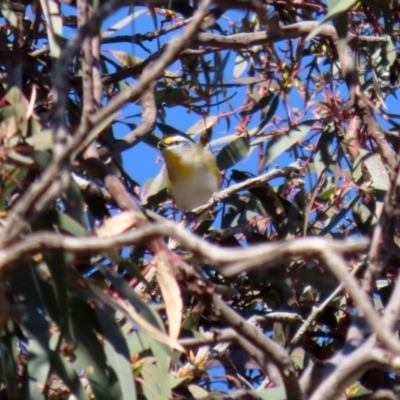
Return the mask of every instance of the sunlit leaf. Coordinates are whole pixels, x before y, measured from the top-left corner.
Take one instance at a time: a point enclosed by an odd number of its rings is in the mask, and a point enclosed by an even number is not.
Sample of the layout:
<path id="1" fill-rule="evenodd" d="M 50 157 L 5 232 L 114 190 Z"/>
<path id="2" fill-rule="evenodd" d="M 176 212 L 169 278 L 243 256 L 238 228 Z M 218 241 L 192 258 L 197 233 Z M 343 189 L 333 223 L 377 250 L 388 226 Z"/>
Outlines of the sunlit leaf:
<path id="1" fill-rule="evenodd" d="M 340 0 L 330 2 L 329 12 L 319 23 L 316 28 L 313 29 L 308 35 L 305 40 L 310 40 L 318 34 L 323 27 L 325 23 L 331 20 L 340 14 L 345 12 L 351 8 L 356 2 L 356 0 Z"/>
<path id="2" fill-rule="evenodd" d="M 40 0 L 41 5 L 44 14 L 46 18 L 46 23 L 47 27 L 46 32 L 48 36 L 49 44 L 53 58 L 59 58 L 61 50 L 60 41 L 62 37 L 63 25 L 62 21 L 61 8 L 59 2 L 52 0 Z"/>
<path id="3" fill-rule="evenodd" d="M 188 389 L 194 398 L 199 399 L 203 398 L 207 398 L 209 395 L 209 394 L 206 390 L 199 386 L 198 385 L 190 384 L 189 386 L 188 384 Z"/>
<path id="4" fill-rule="evenodd" d="M 239 53 L 236 57 L 235 61 L 235 65 L 233 73 L 234 78 L 239 78 L 244 72 L 247 69 L 248 65 L 248 57 L 243 54 L 244 53 Z"/>
<path id="5" fill-rule="evenodd" d="M 254 393 L 258 396 L 263 400 L 268 400 L 273 398 L 275 400 L 286 400 L 287 398 L 286 393 L 284 387 L 276 387 L 278 388 L 273 388 L 258 390 Z"/>
<path id="6" fill-rule="evenodd" d="M 181 327 L 183 303 L 180 288 L 177 282 L 176 276 L 174 274 L 169 263 L 164 254 L 158 254 L 155 259 L 154 262 L 157 272 L 157 277 L 165 305 L 169 326 L 169 334 L 172 339 L 177 339 L 179 335 Z"/>
<path id="7" fill-rule="evenodd" d="M 201 134 L 215 125 L 215 124 L 218 120 L 218 116 L 207 116 L 207 117 L 198 121 L 193 125 L 186 131 L 186 134 L 191 135 L 196 135 Z"/>

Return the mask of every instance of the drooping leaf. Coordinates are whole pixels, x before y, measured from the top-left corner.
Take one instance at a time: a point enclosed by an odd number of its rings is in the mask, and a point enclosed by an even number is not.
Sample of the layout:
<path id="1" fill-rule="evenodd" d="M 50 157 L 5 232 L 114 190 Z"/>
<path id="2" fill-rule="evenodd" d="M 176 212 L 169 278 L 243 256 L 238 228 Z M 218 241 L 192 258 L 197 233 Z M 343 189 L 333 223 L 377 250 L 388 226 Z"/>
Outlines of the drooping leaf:
<path id="1" fill-rule="evenodd" d="M 129 349 L 125 339 L 115 319 L 115 312 L 110 307 L 106 306 L 104 307 L 96 307 L 96 312 L 103 329 L 103 332 L 105 340 L 105 353 L 108 363 L 115 373 L 118 379 L 121 392 L 121 399 L 126 400 L 135 398 L 136 394 L 136 389 L 131 366 L 131 361 Z"/>
<path id="2" fill-rule="evenodd" d="M 236 57 L 235 61 L 235 65 L 233 73 L 234 78 L 239 78 L 244 72 L 247 69 L 248 65 L 248 57 L 243 54 L 244 53 L 239 53 Z"/>
<path id="3" fill-rule="evenodd" d="M 209 395 L 209 394 L 206 390 L 199 386 L 198 385 L 190 384 L 189 386 L 188 384 L 188 389 L 194 398 L 199 399 L 203 398 L 207 398 Z"/>
<path id="4" fill-rule="evenodd" d="M 66 205 L 66 213 L 76 221 L 81 225 L 79 226 L 85 227 L 86 221 L 84 210 L 84 204 L 81 191 L 77 183 L 72 179 L 65 193 Z"/>
<path id="5" fill-rule="evenodd" d="M 49 324 L 44 315 L 35 307 L 30 304 L 24 304 L 20 303 L 15 309 L 19 320 L 19 324 L 26 339 L 26 349 L 28 362 L 25 376 L 24 377 L 24 390 L 27 392 L 23 394 L 26 398 L 45 399 L 44 389 L 46 384 L 50 369 L 49 328 Z"/>
<path id="6" fill-rule="evenodd" d="M 77 373 L 71 365 L 70 363 L 65 360 L 65 358 L 55 351 L 50 352 L 51 367 L 54 372 L 61 378 L 64 383 L 70 390 L 72 394 L 76 396 L 80 400 L 89 400 L 89 397 L 85 390 Z"/>
<path id="7" fill-rule="evenodd" d="M 165 335 L 165 329 L 159 317 L 138 295 L 129 285 L 128 283 L 114 272 L 100 267 L 100 271 L 111 281 L 116 291 L 122 295 L 124 299 L 128 300 L 131 304 L 132 309 L 127 308 L 121 301 L 117 307 L 127 314 L 135 314 L 131 316 L 132 320 L 140 326 L 149 334 L 161 343 L 167 344 L 176 348 L 181 348 L 176 342 Z M 95 290 L 96 295 L 100 297 L 107 304 L 115 306 L 115 300 L 109 298 L 98 289 L 92 285 L 92 290 Z M 166 346 L 163 350 L 169 352 L 169 350 Z"/>
<path id="8" fill-rule="evenodd" d="M 273 161 L 292 146 L 305 137 L 309 132 L 314 123 L 314 120 L 308 120 L 290 128 L 290 129 L 286 134 L 275 137 L 268 141 L 265 151 L 265 154 L 261 162 L 260 170 L 263 170 L 270 165 L 272 161 Z"/>
<path id="9" fill-rule="evenodd" d="M 339 0 L 337 1 L 332 1 L 328 4 L 330 4 L 328 13 L 319 23 L 308 35 L 305 40 L 310 40 L 316 36 L 320 31 L 324 25 L 324 24 L 340 14 L 345 12 L 351 8 L 356 2 L 356 0 Z"/>
<path id="10" fill-rule="evenodd" d="M 49 44 L 52 55 L 52 57 L 56 59 L 60 56 L 61 50 L 60 41 L 62 37 L 63 25 L 62 17 L 61 12 L 61 8 L 59 2 L 52 0 L 40 0 L 41 6 L 46 19 L 46 23 L 47 27 L 46 31 L 48 36 Z"/>
<path id="11" fill-rule="evenodd" d="M 169 327 L 169 334 L 172 339 L 176 340 L 179 335 L 181 327 L 183 304 L 181 292 L 176 278 L 164 253 L 159 253 L 155 258 L 154 262 L 157 272 L 157 278 L 165 304 Z"/>
<path id="12" fill-rule="evenodd" d="M 218 154 L 216 158 L 218 167 L 221 170 L 226 170 L 234 165 L 242 159 L 247 156 L 250 148 L 249 139 L 243 136 L 241 136 L 234 140 L 224 147 L 222 149 Z"/>
<path id="13" fill-rule="evenodd" d="M 166 377 L 161 375 L 161 371 L 157 367 L 157 366 L 149 362 L 145 362 L 143 366 L 141 373 L 143 378 L 143 391 L 145 396 L 147 400 L 162 400 L 170 397 L 168 391 L 164 392 L 165 388 L 160 385 L 160 380 L 166 379 L 164 378 Z"/>
<path id="14" fill-rule="evenodd" d="M 205 118 L 201 119 L 189 128 L 186 132 L 187 135 L 197 135 L 201 134 L 209 129 L 215 125 L 218 120 L 218 116 L 214 115 L 216 116 L 208 116 Z"/>
<path id="15" fill-rule="evenodd" d="M 47 251 L 43 253 L 44 259 L 51 274 L 54 291 L 56 297 L 60 319 L 60 323 L 65 333 L 72 337 L 71 320 L 70 318 L 67 285 L 67 270 L 69 262 L 67 253 L 64 253 L 56 251 Z"/>
<path id="16" fill-rule="evenodd" d="M 7 394 L 10 399 L 17 399 L 21 397 L 20 388 L 18 384 L 18 356 L 17 351 L 18 341 L 12 321 L 0 332 L 1 358 L 0 356 L 1 370 L 1 379 L 6 390 Z"/>
<path id="17" fill-rule="evenodd" d="M 261 398 L 263 400 L 273 399 L 276 400 L 286 400 L 287 398 L 286 393 L 284 387 L 277 387 L 273 388 L 265 389 L 255 391 L 255 394 Z"/>
<path id="18" fill-rule="evenodd" d="M 13 27 L 17 27 L 18 25 L 18 18 L 17 16 L 8 3 L 3 3 L 1 4 L 0 5 L 0 10 L 3 16 L 10 22 Z"/>
<path id="19" fill-rule="evenodd" d="M 97 318 L 93 309 L 84 301 L 77 296 L 73 296 L 70 300 L 70 306 L 75 340 L 69 343 L 76 357 L 76 362 L 74 366 L 77 370 L 83 369 L 96 398 L 104 400 L 119 399 L 121 393 L 115 372 L 108 367 L 107 360 L 103 347 L 99 340 L 98 334 L 102 332 Z"/>

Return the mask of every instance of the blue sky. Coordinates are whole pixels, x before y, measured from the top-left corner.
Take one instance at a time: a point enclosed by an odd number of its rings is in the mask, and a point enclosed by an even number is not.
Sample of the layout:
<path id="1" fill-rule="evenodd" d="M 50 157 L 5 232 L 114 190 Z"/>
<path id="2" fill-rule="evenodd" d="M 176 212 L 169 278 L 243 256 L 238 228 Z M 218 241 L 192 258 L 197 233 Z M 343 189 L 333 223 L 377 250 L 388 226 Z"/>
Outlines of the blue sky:
<path id="1" fill-rule="evenodd" d="M 162 163 L 156 163 L 160 153 L 146 144 L 141 144 L 123 154 L 124 162 L 127 171 L 132 174 L 133 178 L 143 184 L 146 180 L 155 176 L 160 170 Z M 165 123 L 185 132 L 202 118 L 194 112 L 188 113 L 186 109 L 180 106 L 167 108 Z M 145 33 L 154 29 L 153 21 L 147 12 L 146 12 L 115 34 Z M 223 117 L 213 130 L 213 140 L 219 139 L 225 136 L 234 134 L 234 127 L 239 117 L 232 117 L 231 129 L 227 129 L 227 122 Z M 131 44 L 109 44 L 102 47 L 104 49 L 118 50 L 131 53 L 138 57 L 145 58 L 149 55 L 139 47 Z M 245 86 L 241 87 L 228 89 L 230 95 L 236 94 L 230 101 L 232 107 L 237 108 L 241 106 L 245 97 Z M 234 82 L 233 72 L 235 65 L 236 52 L 231 52 L 227 65 L 224 71 L 225 83 L 230 83 Z M 236 166 L 257 174 L 257 157 L 246 157 L 240 164 Z M 105 22 L 105 30 L 127 15 L 127 10 L 123 9 Z M 225 103 L 216 107 L 211 107 L 210 115 L 231 111 Z M 141 107 L 128 105 L 121 114 L 137 114 L 141 112 Z M 129 128 L 120 123 L 115 132 L 118 138 L 129 132 Z M 239 21 L 243 14 L 238 12 L 230 12 L 226 15 L 232 22 Z M 182 32 L 182 30 L 178 30 L 160 38 L 161 43 L 164 43 Z M 181 66 L 178 61 L 168 67 L 170 71 L 179 72 Z M 146 47 L 153 51 L 157 50 L 157 42 L 145 43 Z M 218 20 L 223 28 L 228 26 L 231 22 L 224 20 Z M 224 144 L 214 146 L 212 150 L 217 152 Z M 138 124 L 140 117 L 129 120 Z M 255 127 L 258 120 L 254 119 L 250 127 Z M 207 57 L 212 61 L 214 56 L 212 54 Z M 221 57 L 226 56 L 224 51 Z M 155 130 L 159 135 L 162 132 Z M 163 18 L 159 18 L 160 23 Z"/>
<path id="2" fill-rule="evenodd" d="M 156 176 L 160 171 L 163 165 L 158 150 L 142 143 L 134 148 L 123 153 L 124 166 L 129 175 L 143 186 L 147 180 Z M 108 18 L 103 25 L 103 32 L 122 20 L 132 11 L 138 14 L 134 19 L 112 35 L 130 35 L 138 33 L 146 33 L 155 29 L 154 22 L 147 9 L 142 7 L 135 7 L 134 11 L 124 8 Z M 185 132 L 194 124 L 201 120 L 201 116 L 193 112 L 189 113 L 185 108 L 177 106 L 165 108 L 165 123 Z M 208 109 L 210 116 L 225 113 L 242 106 L 246 95 L 246 86 L 227 89 L 228 96 L 233 96 L 229 102 Z M 113 57 L 112 51 L 124 52 L 144 59 L 150 55 L 139 46 L 127 43 L 102 44 L 102 54 L 117 63 L 117 59 Z M 238 113 L 231 117 L 229 128 L 225 118 L 221 118 L 220 122 L 214 127 L 212 141 L 218 141 L 227 136 L 233 136 L 239 117 Z M 237 25 L 240 29 L 244 12 L 230 11 L 217 21 L 223 31 L 228 30 Z M 118 118 L 130 123 L 140 123 L 141 106 L 129 104 L 122 109 Z M 253 148 L 249 155 L 233 167 L 257 174 L 258 156 L 257 148 Z M 229 59 L 223 72 L 225 83 L 231 83 L 235 82 L 234 72 L 237 52 L 233 51 L 229 54 Z M 304 102 L 295 87 L 289 92 L 291 118 L 295 119 L 294 108 L 304 111 Z M 159 46 L 184 31 L 181 29 L 161 37 L 159 41 L 143 42 L 150 52 L 155 52 Z M 290 154 L 285 153 L 272 162 L 269 168 L 277 166 L 283 167 L 295 160 Z M 117 123 L 114 128 L 114 134 L 118 138 L 128 133 L 130 129 L 123 123 Z M 396 112 L 400 103 L 392 95 L 385 100 L 389 110 Z M 286 119 L 286 108 L 281 100 L 275 115 L 281 118 Z M 348 98 L 348 90 L 344 84 L 340 84 L 335 90 L 340 92 L 345 102 Z M 306 179 L 308 191 L 316 183 L 316 174 L 308 174 Z M 76 15 L 76 9 L 63 4 L 63 15 Z M 278 54 L 284 58 L 286 42 L 275 44 Z M 179 73 L 181 68 L 180 62 L 176 62 L 167 67 L 169 71 Z M 259 121 L 259 112 L 248 126 L 249 130 L 256 127 Z M 301 119 L 301 121 L 314 117 L 311 108 Z M 67 38 L 71 36 L 73 30 L 66 27 L 62 35 Z M 226 143 L 221 143 L 212 147 L 213 152 L 218 152 Z M 328 67 L 323 65 L 324 59 L 322 56 L 319 63 L 319 69 L 326 71 Z M 311 61 L 313 57 L 304 57 L 302 64 L 303 68 Z M 165 17 L 157 15 L 158 29 Z M 206 57 L 212 65 L 215 55 L 211 54 Z M 305 79 L 307 72 L 299 72 L 298 77 Z M 313 100 L 325 101 L 320 93 Z M 240 76 L 247 77 L 249 65 Z M 387 123 L 377 116 L 382 125 L 388 127 Z M 270 183 L 275 186 L 282 182 L 278 180 Z M 228 52 L 222 51 L 221 58 L 225 57 Z M 267 129 L 266 133 L 272 133 L 274 129 Z M 304 155 L 309 155 L 310 151 L 304 150 Z M 168 26 L 174 22 L 166 22 L 164 26 Z M 306 140 L 314 135 L 308 134 Z M 157 135 L 162 133 L 156 130 Z M 255 76 L 260 75 L 257 71 Z M 126 118 L 133 115 L 136 117 Z M 135 82 L 132 78 L 131 83 Z M 318 133 L 315 138 L 319 137 Z"/>

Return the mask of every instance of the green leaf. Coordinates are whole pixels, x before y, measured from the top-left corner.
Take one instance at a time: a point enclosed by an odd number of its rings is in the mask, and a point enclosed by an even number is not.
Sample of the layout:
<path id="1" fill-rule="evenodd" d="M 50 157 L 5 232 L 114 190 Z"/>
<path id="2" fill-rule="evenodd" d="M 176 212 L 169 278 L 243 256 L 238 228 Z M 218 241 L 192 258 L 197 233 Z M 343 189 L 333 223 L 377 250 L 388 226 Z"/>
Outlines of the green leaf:
<path id="1" fill-rule="evenodd" d="M 334 195 L 336 187 L 332 184 L 324 191 L 319 194 L 318 195 L 316 198 L 317 200 L 326 202 L 327 201 Z"/>
<path id="2" fill-rule="evenodd" d="M 51 149 L 53 144 L 52 139 L 52 133 L 50 129 L 44 129 L 38 134 L 33 136 L 26 139 L 26 142 L 36 150 L 39 151 L 45 152 Z M 66 140 L 70 142 L 71 138 L 67 138 L 70 140 Z"/>
<path id="3" fill-rule="evenodd" d="M 167 124 L 161 123 L 157 123 L 156 125 L 164 135 L 168 135 L 178 133 L 183 134 L 183 132 L 178 129 Z"/>
<path id="4" fill-rule="evenodd" d="M 104 268 L 99 269 L 112 284 L 117 292 L 124 298 L 129 301 L 141 316 L 145 319 L 152 325 L 156 328 L 165 333 L 165 328 L 158 314 L 142 300 L 136 292 L 129 286 L 128 282 L 112 271 Z"/>
<path id="5" fill-rule="evenodd" d="M 1 5 L 0 3 L 0 10 L 2 15 L 10 22 L 13 27 L 17 28 L 18 24 L 18 19 L 14 11 L 12 9 L 11 11 L 10 5 L 6 3 L 2 3 Z"/>
<path id="6" fill-rule="evenodd" d="M 234 81 L 240 84 L 245 85 L 259 84 L 264 83 L 268 81 L 268 79 L 263 77 L 244 77 L 242 78 L 238 78 Z"/>
<path id="7" fill-rule="evenodd" d="M 94 393 L 96 399 L 105 400 L 120 399 L 120 393 L 118 385 L 118 380 L 114 372 L 107 366 L 105 353 L 102 345 L 99 340 L 99 333 L 102 333 L 98 320 L 92 308 L 84 301 L 77 296 L 73 296 L 70 301 L 71 315 L 73 323 L 74 335 L 76 340 L 69 343 L 76 357 L 76 362 L 73 366 L 78 370 L 83 369 Z"/>
<path id="8" fill-rule="evenodd" d="M 136 390 L 131 367 L 130 352 L 126 341 L 114 317 L 115 311 L 111 308 L 105 305 L 102 307 L 96 307 L 96 312 L 102 327 L 105 341 L 105 352 L 108 363 L 113 369 L 118 378 L 120 389 L 122 394 L 121 399 L 128 400 L 132 399 L 136 397 Z"/>
<path id="9" fill-rule="evenodd" d="M 0 334 L 1 354 L 0 360 L 1 366 L 1 378 L 9 399 L 17 399 L 21 398 L 20 388 L 18 384 L 18 371 L 17 366 L 19 361 L 18 360 L 17 350 L 18 346 L 18 340 L 15 333 L 13 323 L 9 322 L 1 332 Z"/>
<path id="10" fill-rule="evenodd" d="M 390 181 L 388 172 L 386 168 L 378 154 L 374 153 L 365 159 L 365 166 L 367 167 L 368 171 L 372 178 L 373 183 L 373 187 L 377 190 L 387 191 L 390 186 Z"/>
<path id="11" fill-rule="evenodd" d="M 161 372 L 157 367 L 157 366 L 149 362 L 147 362 L 143 365 L 141 373 L 143 378 L 143 384 L 142 386 L 145 397 L 149 400 L 164 400 L 171 397 L 170 394 L 170 390 L 164 392 L 160 384 L 160 380 L 165 379 Z"/>
<path id="12" fill-rule="evenodd" d="M 165 88 L 167 89 L 158 90 L 155 94 L 155 101 L 158 106 L 164 105 L 171 106 L 178 105 L 186 103 L 191 103 L 190 98 L 189 92 L 187 89 L 179 88 Z"/>
<path id="13" fill-rule="evenodd" d="M 216 115 L 214 116 L 207 116 L 206 118 L 202 118 L 189 128 L 186 132 L 187 135 L 196 135 L 204 133 L 206 131 L 214 126 L 218 120 L 218 116 Z"/>
<path id="14" fill-rule="evenodd" d="M 355 205 L 359 199 L 359 195 L 357 195 L 351 199 L 339 212 L 334 214 L 332 218 L 329 220 L 327 225 L 321 231 L 319 235 L 320 236 L 324 236 L 328 234 L 346 215 Z"/>
<path id="15" fill-rule="evenodd" d="M 60 5 L 59 1 L 51 0 L 40 0 L 41 5 L 46 21 L 46 32 L 48 37 L 50 50 L 53 58 L 58 58 L 61 52 L 60 41 L 62 37 L 63 24 Z"/>
<path id="16" fill-rule="evenodd" d="M 306 41 L 310 40 L 316 36 L 320 32 L 323 27 L 325 23 L 331 20 L 335 17 L 344 12 L 347 12 L 356 2 L 356 0 L 340 0 L 332 2 L 331 0 L 328 14 L 323 18 L 320 22 L 307 36 L 305 40 Z"/>
<path id="17" fill-rule="evenodd" d="M 69 215 L 62 213 L 58 213 L 58 225 L 62 230 L 71 234 L 75 236 L 87 236 L 87 232 L 84 226 L 83 226 L 78 222 L 70 217 Z"/>
<path id="18" fill-rule="evenodd" d="M 76 159 L 74 158 L 85 148 L 92 142 L 104 131 L 110 126 L 112 122 L 115 118 L 118 113 L 119 112 L 115 112 L 105 118 L 99 123 L 94 126 L 86 137 L 84 141 L 79 147 L 72 155 L 72 159 Z"/>
<path id="19" fill-rule="evenodd" d="M 303 371 L 307 366 L 307 362 L 309 359 L 309 357 L 305 350 L 301 347 L 297 347 L 291 351 L 290 356 L 294 364 L 297 369 Z"/>
<path id="20" fill-rule="evenodd" d="M 222 149 L 219 153 L 216 158 L 218 167 L 221 170 L 226 170 L 234 165 L 242 159 L 247 156 L 250 148 L 249 139 L 241 135 L 224 147 Z"/>
<path id="21" fill-rule="evenodd" d="M 129 332 L 126 336 L 126 339 L 129 350 L 131 354 L 136 354 L 140 355 L 151 348 L 151 343 L 150 345 L 151 340 L 150 336 L 140 331 L 131 331 L 132 328 L 130 323 L 127 324 Z"/>
<path id="22" fill-rule="evenodd" d="M 24 389 L 28 392 L 22 397 L 34 399 L 45 399 L 43 391 L 50 370 L 49 347 L 49 337 L 50 327 L 48 322 L 45 317 L 38 308 L 29 303 L 19 303 L 14 309 L 19 318 L 19 325 L 26 339 L 27 365 Z"/>
<path id="23" fill-rule="evenodd" d="M 317 146 L 313 160 L 314 160 L 313 165 L 314 169 L 318 176 L 320 176 L 322 172 L 330 168 L 332 163 L 333 155 L 332 148 L 332 144 L 336 136 L 334 130 L 333 124 L 329 124 L 323 128 L 321 136 L 319 137 Z"/>
<path id="24" fill-rule="evenodd" d="M 392 39 L 388 37 L 387 44 L 385 47 L 386 53 L 386 57 L 389 64 L 390 65 L 392 65 L 395 61 L 397 57 L 397 53 Z"/>
<path id="25" fill-rule="evenodd" d="M 89 397 L 81 383 L 79 376 L 69 362 L 68 362 L 58 353 L 52 350 L 50 354 L 51 364 L 52 370 L 62 379 L 64 383 L 79 400 L 89 400 Z"/>
<path id="26" fill-rule="evenodd" d="M 60 324 L 59 312 L 56 299 L 52 285 L 47 282 L 43 281 L 36 268 L 33 268 L 29 262 L 19 264 L 21 267 L 9 276 L 9 281 L 10 289 L 18 293 L 24 301 L 29 301 L 29 303 L 37 309 L 45 309 L 53 322 L 57 324 Z"/>
<path id="27" fill-rule="evenodd" d="M 353 218 L 356 225 L 360 233 L 366 236 L 369 232 L 373 223 L 376 222 L 376 218 L 364 204 L 358 203 L 353 207 L 352 212 Z"/>
<path id="28" fill-rule="evenodd" d="M 367 168 L 368 172 L 372 179 L 373 184 L 373 188 L 377 190 L 386 191 L 389 189 L 390 183 L 389 175 L 384 164 L 378 155 L 374 153 L 371 153 L 365 150 L 360 150 L 360 154 L 353 163 L 352 169 L 352 173 L 354 181 L 359 185 L 362 181 L 363 176 L 362 167 L 363 165 Z"/>
<path id="29" fill-rule="evenodd" d="M 216 69 L 212 83 L 214 85 L 222 85 L 224 82 L 225 77 L 224 74 L 225 69 L 230 58 L 231 52 L 232 51 L 227 51 L 221 61 L 221 52 L 215 52 L 214 55 L 214 64 L 216 67 Z"/>
<path id="30" fill-rule="evenodd" d="M 231 134 L 233 135 L 226 135 L 210 142 L 210 147 L 212 147 L 223 144 L 232 142 L 234 140 L 238 137 L 236 134 Z"/>
<path id="31" fill-rule="evenodd" d="M 190 384 L 189 386 L 188 384 L 188 389 L 194 398 L 198 399 L 201 398 L 206 398 L 210 395 L 209 394 L 206 390 L 201 387 L 197 385 Z"/>
<path id="32" fill-rule="evenodd" d="M 242 53 L 239 53 L 236 57 L 235 61 L 235 65 L 233 73 L 234 78 L 239 78 L 244 72 L 247 69 L 248 65 L 248 59 L 250 58 Z"/>
<path id="33" fill-rule="evenodd" d="M 272 400 L 270 399 L 277 400 L 286 400 L 287 398 L 285 390 L 286 389 L 282 386 L 283 387 L 278 387 L 260 390 L 254 391 L 254 394 L 259 397 L 263 400 Z"/>
<path id="34" fill-rule="evenodd" d="M 313 120 L 309 120 L 304 122 L 303 122 L 298 125 L 291 127 L 288 133 L 272 138 L 267 144 L 264 157 L 262 158 L 260 169 L 263 170 L 271 164 L 274 160 L 288 149 L 306 136 L 309 132 L 311 128 L 315 121 Z"/>
<path id="35" fill-rule="evenodd" d="M 72 218 L 77 221 L 80 227 L 81 228 L 86 226 L 86 219 L 84 209 L 84 204 L 81 191 L 77 183 L 72 179 L 66 190 L 64 195 L 66 202 L 66 213 Z M 84 234 L 82 235 L 86 235 L 86 231 L 84 228 Z M 78 230 L 82 233 L 81 229 Z"/>
<path id="36" fill-rule="evenodd" d="M 131 13 L 126 17 L 120 20 L 109 28 L 108 29 L 108 30 L 102 33 L 102 37 L 104 38 L 112 36 L 115 32 L 121 29 L 128 24 L 133 21 L 138 17 L 148 11 L 146 7 L 140 10 L 132 13 Z"/>
<path id="37" fill-rule="evenodd" d="M 273 95 L 272 99 L 269 103 L 263 110 L 265 114 L 265 115 L 260 124 L 265 126 L 271 119 L 274 116 L 277 109 L 279 105 L 279 101 L 280 99 L 278 95 Z"/>
<path id="38" fill-rule="evenodd" d="M 68 265 L 67 256 L 64 252 L 56 251 L 47 251 L 43 253 L 43 257 L 51 274 L 58 307 L 61 325 L 65 333 L 70 335 L 72 337 L 71 323 L 68 303 L 67 280 L 67 271 Z"/>
<path id="39" fill-rule="evenodd" d="M 3 137 L 11 138 L 13 136 L 18 133 L 25 137 L 27 136 L 28 121 L 26 116 L 28 108 L 28 103 L 26 99 L 17 87 L 12 87 L 7 93 L 6 98 L 10 105 L 3 107 L 0 111 L 0 119 L 2 122 L 2 133 Z"/>
<path id="40" fill-rule="evenodd" d="M 332 20 L 338 34 L 339 40 L 339 48 L 343 50 L 345 49 L 347 43 L 348 23 L 348 14 L 346 13 L 342 13 Z"/>
<path id="41" fill-rule="evenodd" d="M 142 201 L 142 204 L 145 205 L 149 203 L 154 203 L 155 197 L 161 192 L 166 189 L 166 180 L 165 176 L 164 171 L 162 168 L 155 178 L 150 179 L 144 184 L 145 194 Z M 162 201 L 163 197 L 161 197 Z"/>

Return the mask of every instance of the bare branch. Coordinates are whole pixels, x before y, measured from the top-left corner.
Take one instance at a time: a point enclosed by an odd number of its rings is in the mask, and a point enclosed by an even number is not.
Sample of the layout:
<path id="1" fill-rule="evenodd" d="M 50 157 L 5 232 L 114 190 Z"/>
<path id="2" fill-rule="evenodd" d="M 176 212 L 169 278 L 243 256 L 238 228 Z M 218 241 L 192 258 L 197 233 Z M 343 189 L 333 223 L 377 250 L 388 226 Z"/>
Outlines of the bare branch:
<path id="1" fill-rule="evenodd" d="M 347 386 L 374 365 L 375 365 L 375 362 L 371 361 L 371 356 L 370 354 L 374 345 L 374 340 L 370 340 L 361 346 L 346 358 L 346 363 L 341 363 L 340 367 L 337 367 L 329 376 L 325 378 L 310 397 L 310 400 L 330 400 L 335 398 L 344 391 Z"/>
<path id="2" fill-rule="evenodd" d="M 369 254 L 369 262 L 368 267 L 364 275 L 364 280 L 363 284 L 367 292 L 372 293 L 375 283 L 375 277 L 379 274 L 383 267 L 383 258 L 387 258 L 390 251 L 398 246 L 393 242 L 394 230 L 394 225 L 395 219 L 399 216 L 400 198 L 398 193 L 400 185 L 400 162 L 397 164 L 392 177 L 390 188 L 386 194 L 383 209 L 373 232 Z M 385 246 L 389 251 L 389 252 L 381 253 Z"/>
<path id="3" fill-rule="evenodd" d="M 366 239 L 340 241 L 342 240 L 332 241 L 322 238 L 303 238 L 288 242 L 282 241 L 257 245 L 247 248 L 236 248 L 228 249 L 219 247 L 202 240 L 198 237 L 177 224 L 168 221 L 157 224 L 144 226 L 139 229 L 116 236 L 107 238 L 88 237 L 84 238 L 78 238 L 52 233 L 43 232 L 30 235 L 17 243 L 0 251 L 0 270 L 9 264 L 30 253 L 47 249 L 57 249 L 83 254 L 93 252 L 101 252 L 115 248 L 119 248 L 141 242 L 145 242 L 158 236 L 170 236 L 177 240 L 182 246 L 213 264 L 223 267 L 223 275 L 232 275 L 261 266 L 266 266 L 281 257 L 288 257 L 301 255 L 311 257 L 325 257 L 325 252 L 343 254 L 364 251 L 369 243 Z M 126 206 L 123 199 L 118 200 L 120 208 L 137 212 L 135 208 Z M 127 199 L 132 203 L 132 199 L 128 196 Z M 238 262 L 243 263 L 238 269 Z"/>

